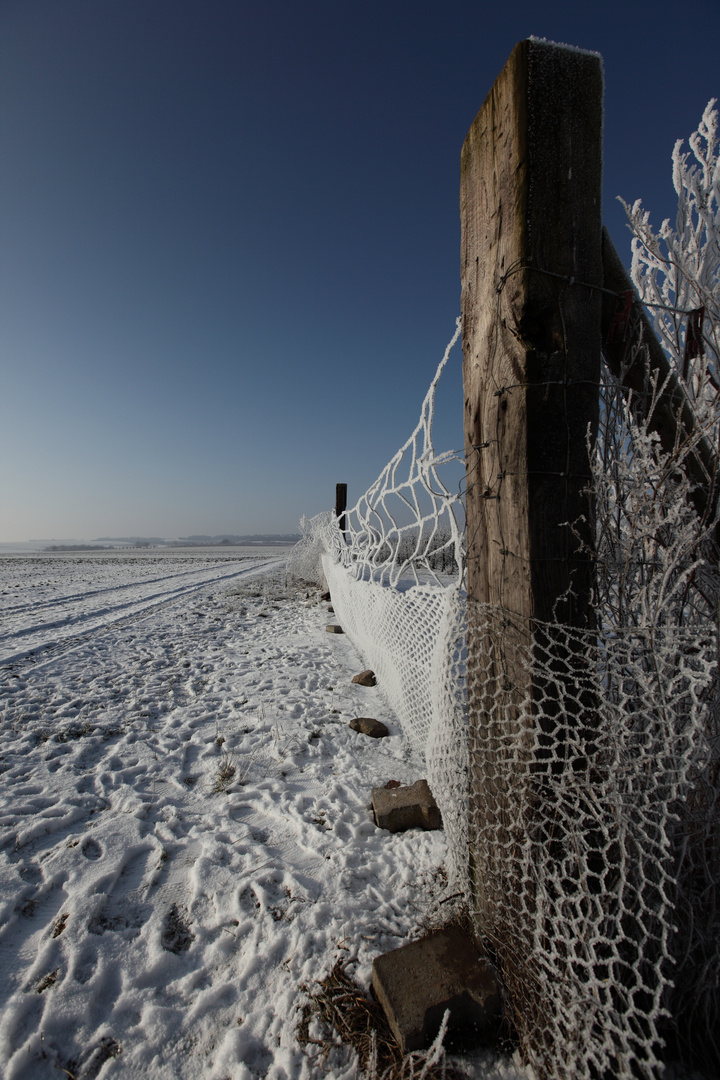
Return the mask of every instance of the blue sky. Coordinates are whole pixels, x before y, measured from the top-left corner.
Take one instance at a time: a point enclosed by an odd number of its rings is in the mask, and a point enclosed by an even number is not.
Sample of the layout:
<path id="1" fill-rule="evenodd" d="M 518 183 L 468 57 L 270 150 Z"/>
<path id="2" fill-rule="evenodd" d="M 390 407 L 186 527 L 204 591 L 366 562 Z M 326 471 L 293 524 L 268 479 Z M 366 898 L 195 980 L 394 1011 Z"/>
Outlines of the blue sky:
<path id="1" fill-rule="evenodd" d="M 656 225 L 676 208 L 669 163 L 674 141 L 693 132 L 710 97 L 720 96 L 720 7 L 717 0 L 581 3 L 354 0 L 0 0 L 0 540 L 294 531 L 300 516 L 331 507 L 337 480 L 347 482 L 354 502 L 408 435 L 459 312 L 459 156 L 465 133 L 515 43 L 532 34 L 596 50 L 603 54 L 606 80 L 604 219 L 627 261 L 630 243 L 616 196 L 642 199 Z M 457 346 L 437 410 L 436 444 L 442 449 L 462 446 L 461 352 Z"/>

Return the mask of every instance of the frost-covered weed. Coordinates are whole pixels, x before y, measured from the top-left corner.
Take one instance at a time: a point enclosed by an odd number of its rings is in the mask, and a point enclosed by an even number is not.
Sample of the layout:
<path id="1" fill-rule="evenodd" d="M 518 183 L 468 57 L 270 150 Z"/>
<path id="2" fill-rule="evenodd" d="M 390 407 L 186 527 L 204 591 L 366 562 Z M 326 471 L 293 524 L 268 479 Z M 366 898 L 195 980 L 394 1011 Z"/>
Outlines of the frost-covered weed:
<path id="1" fill-rule="evenodd" d="M 237 771 L 234 758 L 230 753 L 224 752 L 216 772 L 213 788 L 213 793 L 220 793 L 226 790 L 233 781 Z"/>
<path id="2" fill-rule="evenodd" d="M 685 153 L 679 140 L 673 151 L 673 180 L 679 201 L 674 228 L 668 218 L 655 233 L 639 200 L 625 207 L 632 234 L 632 278 L 671 365 L 672 374 L 691 408 L 696 426 L 690 434 L 680 421 L 673 449 L 662 449 L 653 419 L 663 388 L 653 371 L 639 325 L 628 345 L 628 364 L 643 361 L 648 372 L 645 401 L 626 396 L 605 369 L 594 477 L 597 501 L 598 625 L 609 639 L 637 628 L 645 635 L 646 647 L 634 657 L 638 700 L 655 679 L 671 696 L 685 679 L 686 702 L 700 695 L 690 711 L 666 712 L 664 700 L 656 700 L 656 724 L 666 726 L 665 756 L 684 777 L 669 811 L 667 898 L 675 914 L 668 938 L 673 962 L 664 1003 L 668 1011 L 667 1035 L 681 1053 L 720 1065 L 720 712 L 717 661 L 709 678 L 699 670 L 717 633 L 720 594 L 717 465 L 720 455 L 720 158 L 718 154 L 718 112 L 710 101 Z M 701 517 L 693 496 L 698 474 L 688 467 L 702 440 L 716 471 L 705 477 L 708 511 Z M 632 693 L 625 703 L 628 732 L 634 729 Z M 650 739 L 654 733 L 645 729 L 634 737 Z M 692 689 L 693 670 L 697 670 L 697 695 Z"/>

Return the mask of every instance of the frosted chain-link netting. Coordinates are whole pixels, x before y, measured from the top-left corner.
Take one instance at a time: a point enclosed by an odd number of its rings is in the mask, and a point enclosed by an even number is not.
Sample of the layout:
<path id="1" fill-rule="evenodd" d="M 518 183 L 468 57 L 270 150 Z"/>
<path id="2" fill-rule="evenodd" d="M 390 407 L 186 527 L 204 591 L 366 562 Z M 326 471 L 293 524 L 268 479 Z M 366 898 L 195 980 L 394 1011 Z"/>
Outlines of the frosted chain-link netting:
<path id="1" fill-rule="evenodd" d="M 348 516 L 344 534 L 333 514 L 320 515 L 308 524 L 296 558 L 308 579 L 327 581 L 339 621 L 377 677 L 409 740 L 425 754 L 428 779 L 443 814 L 454 881 L 465 889 L 469 909 L 505 983 L 507 1011 L 525 1057 L 541 1078 L 658 1076 L 665 1039 L 711 1033 L 718 1027 L 720 936 L 720 751 L 717 682 L 717 571 L 708 556 L 711 522 L 698 523 L 681 466 L 692 445 L 678 446 L 670 461 L 605 371 L 600 433 L 595 451 L 597 624 L 591 632 L 536 621 L 531 627 L 506 609 L 466 602 L 461 500 L 437 475 L 456 455 L 435 455 L 431 439 L 434 395 L 447 352 L 424 402 L 419 426 Z M 466 633 L 475 667 L 466 671 Z"/>
<path id="2" fill-rule="evenodd" d="M 697 796 L 699 779 L 713 766 L 713 752 L 708 729 L 708 705 L 716 677 L 717 635 L 679 627 L 636 627 L 613 633 L 583 633 L 555 624 L 528 624 L 497 607 L 470 604 L 471 654 L 481 662 L 468 673 L 469 710 L 483 721 L 470 726 L 472 868 L 479 925 L 503 972 L 512 1018 L 527 1057 L 542 1077 L 653 1076 L 662 1058 L 660 1040 L 678 958 L 678 858 L 683 845 L 703 842 L 689 827 L 688 803 Z"/>
<path id="3" fill-rule="evenodd" d="M 457 585 L 418 584 L 405 591 L 353 576 L 352 570 L 328 555 L 323 558 L 323 566 L 336 613 L 344 629 L 376 675 L 379 686 L 395 712 L 407 738 L 425 756 L 428 782 L 441 811 L 448 842 L 451 878 L 462 885 L 466 881 L 467 823 L 467 725 L 464 694 L 465 659 L 464 650 L 464 606 Z"/>
<path id="4" fill-rule="evenodd" d="M 324 589 L 326 585 L 322 564 L 322 557 L 328 550 L 334 526 L 331 512 L 326 511 L 310 519 L 303 517 L 300 522 L 301 538 L 291 551 L 287 563 L 287 571 L 295 577 Z"/>
<path id="5" fill-rule="evenodd" d="M 440 808 L 449 841 L 451 872 L 464 883 L 467 876 L 467 729 L 465 698 L 464 507 L 458 484 L 464 468 L 464 456 L 455 452 L 435 454 L 432 430 L 437 384 L 460 333 L 458 325 L 423 402 L 420 419 L 410 437 L 345 517 L 344 532 L 333 514 L 321 514 L 303 524 L 304 536 L 291 558 L 290 570 L 308 580 L 327 583 L 339 622 L 378 679 L 378 684 L 393 709 L 409 742 L 426 757 L 428 781 Z M 455 492 L 450 488 L 450 474 L 455 476 Z"/>
<path id="6" fill-rule="evenodd" d="M 337 528 L 325 534 L 330 555 L 350 571 L 354 579 L 370 581 L 402 590 L 411 585 L 431 584 L 444 589 L 461 585 L 463 578 L 464 523 L 463 500 L 459 490 L 453 492 L 442 479 L 447 467 L 464 462 L 464 456 L 455 451 L 437 454 L 433 446 L 432 431 L 437 387 L 451 351 L 461 335 L 459 318 L 455 333 L 448 345 L 423 402 L 419 421 L 412 434 L 346 516 L 343 533 Z"/>

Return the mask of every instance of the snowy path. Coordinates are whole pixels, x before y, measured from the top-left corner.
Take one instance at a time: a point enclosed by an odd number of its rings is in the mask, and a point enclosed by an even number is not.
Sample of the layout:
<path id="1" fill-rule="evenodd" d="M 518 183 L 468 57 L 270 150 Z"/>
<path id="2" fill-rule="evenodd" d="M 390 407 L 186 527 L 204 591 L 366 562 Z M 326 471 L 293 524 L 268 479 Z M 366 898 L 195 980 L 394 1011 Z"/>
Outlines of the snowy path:
<path id="1" fill-rule="evenodd" d="M 342 1047 L 323 1063 L 315 1046 L 299 1047 L 295 1035 L 305 984 L 324 976 L 339 956 L 351 959 L 356 978 L 368 986 L 372 957 L 406 941 L 434 916 L 447 889 L 442 868 L 445 853 L 443 833 L 388 834 L 377 829 L 367 808 L 370 787 L 394 779 L 409 782 L 422 775 L 378 689 L 362 689 L 349 680 L 363 665 L 346 638 L 325 633 L 326 607 L 285 581 L 283 572 L 218 561 L 218 565 L 132 566 L 40 563 L 34 588 L 30 570 L 1 560 L 5 600 L 12 603 L 12 633 L 58 620 L 42 612 L 68 611 L 67 638 L 49 628 L 45 651 L 0 665 L 2 737 L 0 800 L 0 1060 L 7 1080 L 110 1077 L 179 1080 L 348 1078 L 355 1075 L 354 1062 Z M 378 744 L 346 726 L 355 715 L 374 715 L 388 724 L 392 736 Z M 516 1078 L 512 1065 L 478 1057 L 472 1075 Z M 224 765 L 236 771 L 223 783 Z"/>

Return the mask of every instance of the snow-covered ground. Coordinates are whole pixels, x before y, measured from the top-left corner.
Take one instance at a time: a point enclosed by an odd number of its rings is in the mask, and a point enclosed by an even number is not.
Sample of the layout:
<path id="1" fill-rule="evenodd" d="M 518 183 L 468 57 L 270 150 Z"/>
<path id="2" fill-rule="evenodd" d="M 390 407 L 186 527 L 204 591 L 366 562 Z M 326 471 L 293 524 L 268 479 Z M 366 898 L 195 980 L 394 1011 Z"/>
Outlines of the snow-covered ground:
<path id="1" fill-rule="evenodd" d="M 355 1059 L 342 1047 L 323 1062 L 318 1045 L 299 1046 L 295 1032 L 308 986 L 345 958 L 354 977 L 368 987 L 373 956 L 404 943 L 436 920 L 446 894 L 444 834 L 418 831 L 392 835 L 376 828 L 368 808 L 370 788 L 394 779 L 410 783 L 423 775 L 380 691 L 351 684 L 351 677 L 365 666 L 345 636 L 326 634 L 327 606 L 286 577 L 278 551 L 197 550 L 0 556 L 0 718 L 0 1059 L 7 1079 L 142 1077 L 147 1080 L 354 1077 Z M 480 1054 L 464 1061 L 469 1075 L 490 1078 L 525 1076 L 508 1061 Z M 392 736 L 377 742 L 348 729 L 357 715 L 382 719 Z"/>

